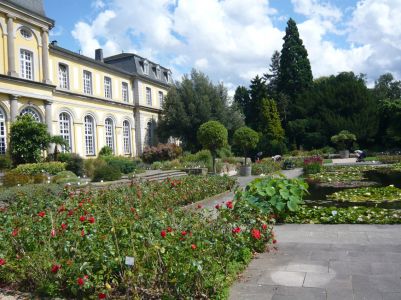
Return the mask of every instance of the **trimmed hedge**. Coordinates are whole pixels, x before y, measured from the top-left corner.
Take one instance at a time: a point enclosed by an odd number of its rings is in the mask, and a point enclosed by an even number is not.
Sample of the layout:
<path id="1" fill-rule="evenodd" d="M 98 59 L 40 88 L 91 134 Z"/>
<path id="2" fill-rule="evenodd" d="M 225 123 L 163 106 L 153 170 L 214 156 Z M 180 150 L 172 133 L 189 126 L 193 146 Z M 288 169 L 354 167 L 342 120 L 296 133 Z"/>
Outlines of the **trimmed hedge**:
<path id="1" fill-rule="evenodd" d="M 146 147 L 143 152 L 142 156 L 142 160 L 146 163 L 152 164 L 153 162 L 158 161 L 167 161 L 176 159 L 180 156 L 182 155 L 182 148 L 174 144 L 160 144 L 156 147 Z"/>
<path id="2" fill-rule="evenodd" d="M 66 170 L 66 163 L 60 162 L 46 162 L 44 163 L 22 164 L 17 166 L 13 171 L 16 173 L 23 175 L 32 175 L 30 176 L 36 175 L 42 173 L 47 173 L 53 175 Z"/>

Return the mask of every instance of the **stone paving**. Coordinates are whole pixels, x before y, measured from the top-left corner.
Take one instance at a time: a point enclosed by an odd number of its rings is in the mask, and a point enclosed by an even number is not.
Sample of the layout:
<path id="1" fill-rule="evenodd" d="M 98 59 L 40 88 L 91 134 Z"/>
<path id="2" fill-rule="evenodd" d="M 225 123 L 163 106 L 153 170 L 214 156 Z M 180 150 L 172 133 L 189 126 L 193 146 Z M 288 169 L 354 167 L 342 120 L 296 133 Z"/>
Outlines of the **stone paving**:
<path id="1" fill-rule="evenodd" d="M 278 241 L 277 249 L 267 253 L 259 254 L 250 264 L 242 276 L 232 287 L 230 291 L 230 300 L 250 299 L 255 300 L 261 299 L 268 300 L 313 300 L 317 299 L 334 300 L 401 300 L 401 225 L 296 225 L 279 225 L 275 227 L 276 236 Z"/>

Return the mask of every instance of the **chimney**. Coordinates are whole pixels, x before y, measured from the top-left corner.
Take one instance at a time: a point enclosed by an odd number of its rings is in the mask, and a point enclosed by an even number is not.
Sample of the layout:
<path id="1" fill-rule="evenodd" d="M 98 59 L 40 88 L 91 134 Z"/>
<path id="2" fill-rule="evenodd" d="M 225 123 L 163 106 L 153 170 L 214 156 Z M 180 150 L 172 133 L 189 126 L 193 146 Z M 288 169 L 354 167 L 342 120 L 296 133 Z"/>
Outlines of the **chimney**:
<path id="1" fill-rule="evenodd" d="M 103 49 L 96 49 L 95 52 L 95 60 L 98 61 L 102 62 L 104 61 L 103 54 Z"/>
<path id="2" fill-rule="evenodd" d="M 52 46 L 58 46 L 58 44 L 57 40 L 53 40 L 51 43 Z"/>

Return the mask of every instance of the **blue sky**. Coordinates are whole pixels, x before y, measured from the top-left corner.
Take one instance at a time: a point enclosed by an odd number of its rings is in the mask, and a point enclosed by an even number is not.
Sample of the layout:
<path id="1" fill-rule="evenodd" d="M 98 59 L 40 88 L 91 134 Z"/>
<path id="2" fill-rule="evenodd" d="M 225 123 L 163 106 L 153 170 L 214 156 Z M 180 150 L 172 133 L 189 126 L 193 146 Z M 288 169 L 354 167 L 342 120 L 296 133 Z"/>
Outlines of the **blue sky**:
<path id="1" fill-rule="evenodd" d="M 173 70 L 176 79 L 193 68 L 199 69 L 207 74 L 215 81 L 223 81 L 231 91 L 238 85 L 248 85 L 251 78 L 266 71 L 271 56 L 274 50 L 280 50 L 286 23 L 289 17 L 294 18 L 298 24 L 301 36 L 308 51 L 315 77 L 325 76 L 343 71 L 353 71 L 357 73 L 367 73 L 370 84 L 381 74 L 389 71 L 399 78 L 401 67 L 401 30 L 394 26 L 401 19 L 401 0 L 339 0 L 335 1 L 305 0 L 154 0 L 45 0 L 45 8 L 48 16 L 57 22 L 50 39 L 59 41 L 59 45 L 73 51 L 81 50 L 85 55 L 93 56 L 95 49 L 101 47 L 108 56 L 120 52 L 135 52 Z"/>

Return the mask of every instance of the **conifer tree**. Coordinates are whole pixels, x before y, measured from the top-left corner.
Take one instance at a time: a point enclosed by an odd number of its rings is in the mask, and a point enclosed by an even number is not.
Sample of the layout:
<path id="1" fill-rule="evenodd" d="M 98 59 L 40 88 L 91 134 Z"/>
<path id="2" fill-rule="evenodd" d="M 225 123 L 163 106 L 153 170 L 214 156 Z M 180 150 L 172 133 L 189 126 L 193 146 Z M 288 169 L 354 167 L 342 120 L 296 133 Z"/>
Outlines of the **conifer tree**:
<path id="1" fill-rule="evenodd" d="M 307 51 L 303 44 L 303 42 L 300 38 L 296 23 L 292 18 L 287 23 L 286 33 L 284 37 L 284 44 L 281 52 L 279 73 L 278 82 L 278 91 L 288 95 L 292 101 L 298 94 L 311 87 L 313 81 L 313 77 Z"/>
<path id="2" fill-rule="evenodd" d="M 271 63 L 269 67 L 269 73 L 264 74 L 264 78 L 266 79 L 267 83 L 267 87 L 270 98 L 271 97 L 276 100 L 278 91 L 278 87 L 277 87 L 280 69 L 280 52 L 276 50 L 273 54 L 271 59 Z"/>

